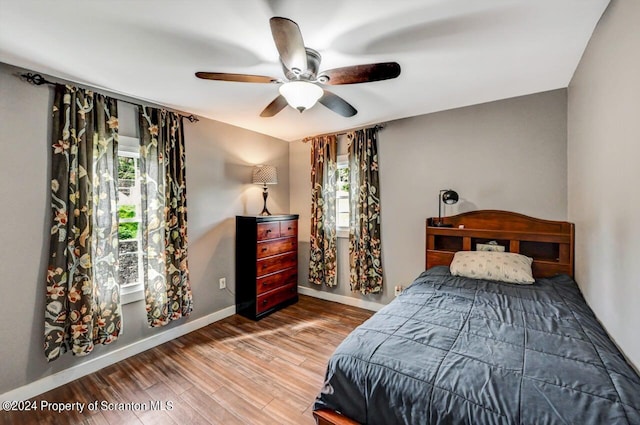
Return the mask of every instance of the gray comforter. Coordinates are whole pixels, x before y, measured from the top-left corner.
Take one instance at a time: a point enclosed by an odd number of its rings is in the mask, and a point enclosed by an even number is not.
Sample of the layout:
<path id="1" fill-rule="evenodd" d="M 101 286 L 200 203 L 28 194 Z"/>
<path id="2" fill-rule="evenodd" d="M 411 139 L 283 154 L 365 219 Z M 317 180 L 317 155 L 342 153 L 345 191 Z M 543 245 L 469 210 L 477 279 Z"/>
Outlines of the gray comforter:
<path id="1" fill-rule="evenodd" d="M 575 282 L 567 276 L 538 280 L 534 285 L 517 285 L 455 277 L 450 275 L 447 267 L 436 267 L 424 273 L 400 296 L 351 333 L 337 349 L 329 363 L 324 387 L 316 400 L 315 409 L 327 408 L 335 410 L 361 423 L 390 425 L 395 424 L 640 424 L 640 378 L 626 362 L 585 302 Z"/>

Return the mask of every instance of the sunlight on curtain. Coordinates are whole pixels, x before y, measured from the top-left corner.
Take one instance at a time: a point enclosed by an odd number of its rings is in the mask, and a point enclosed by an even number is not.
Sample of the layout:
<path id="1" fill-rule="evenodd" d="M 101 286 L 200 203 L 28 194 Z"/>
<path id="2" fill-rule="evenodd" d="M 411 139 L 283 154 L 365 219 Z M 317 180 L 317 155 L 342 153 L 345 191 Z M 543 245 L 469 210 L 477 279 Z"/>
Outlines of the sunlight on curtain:
<path id="1" fill-rule="evenodd" d="M 304 139 L 311 143 L 311 193 L 312 197 L 311 216 L 310 251 L 309 282 L 318 285 L 324 284 L 330 287 L 337 286 L 336 212 L 337 152 L 337 139 L 334 135 Z"/>
<path id="2" fill-rule="evenodd" d="M 51 171 L 51 194 L 52 220 L 46 301 L 44 350 L 48 361 L 53 361 L 68 349 L 75 355 L 88 355 L 96 344 L 107 344 L 117 339 L 121 326 L 121 311 L 117 278 L 118 240 L 117 236 L 118 222 L 116 206 L 117 198 L 117 137 L 118 125 L 116 100 L 90 91 L 70 86 L 56 85 L 53 107 Z"/>
<path id="3" fill-rule="evenodd" d="M 145 291 L 147 318 L 151 327 L 163 326 L 172 321 L 189 315 L 193 307 L 187 260 L 187 210 L 185 168 L 185 151 L 182 118 L 178 114 L 154 108 L 139 106 L 140 141 L 141 145 L 140 159 L 142 186 L 142 211 L 143 257 L 145 280 Z"/>

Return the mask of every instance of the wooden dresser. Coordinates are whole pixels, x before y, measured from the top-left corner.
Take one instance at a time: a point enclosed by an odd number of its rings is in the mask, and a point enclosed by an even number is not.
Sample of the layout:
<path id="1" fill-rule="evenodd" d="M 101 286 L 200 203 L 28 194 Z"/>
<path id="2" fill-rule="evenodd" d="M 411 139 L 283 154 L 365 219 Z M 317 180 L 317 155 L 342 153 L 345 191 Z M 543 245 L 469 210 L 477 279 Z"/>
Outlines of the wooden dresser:
<path id="1" fill-rule="evenodd" d="M 298 215 L 286 215 L 256 216 L 236 216 L 236 307 L 237 313 L 249 318 L 257 320 L 283 307 L 298 301 L 297 280 Z"/>

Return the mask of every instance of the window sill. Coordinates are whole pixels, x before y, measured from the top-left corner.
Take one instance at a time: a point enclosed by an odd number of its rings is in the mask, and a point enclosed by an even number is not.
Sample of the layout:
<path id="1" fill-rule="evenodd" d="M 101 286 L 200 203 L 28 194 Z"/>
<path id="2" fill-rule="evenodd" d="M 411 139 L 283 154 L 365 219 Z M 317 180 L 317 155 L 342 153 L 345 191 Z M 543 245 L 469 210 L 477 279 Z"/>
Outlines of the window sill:
<path id="1" fill-rule="evenodd" d="M 337 228 L 336 235 L 339 238 L 349 238 L 349 228 Z"/>
<path id="2" fill-rule="evenodd" d="M 120 300 L 122 305 L 143 300 L 145 296 L 144 291 L 144 287 L 143 283 L 133 283 L 121 286 L 120 291 Z"/>

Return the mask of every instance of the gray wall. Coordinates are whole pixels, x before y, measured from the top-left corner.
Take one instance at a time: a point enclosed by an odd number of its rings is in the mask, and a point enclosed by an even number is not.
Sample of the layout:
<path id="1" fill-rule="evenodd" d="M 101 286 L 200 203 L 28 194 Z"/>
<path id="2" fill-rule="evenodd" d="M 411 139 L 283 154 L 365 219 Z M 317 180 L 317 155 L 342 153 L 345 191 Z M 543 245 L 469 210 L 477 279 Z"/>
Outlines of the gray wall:
<path id="1" fill-rule="evenodd" d="M 425 218 L 438 215 L 438 190 L 452 188 L 460 194 L 461 202 L 445 209 L 447 215 L 478 209 L 498 209 L 514 211 L 544 219 L 567 220 L 567 193 L 566 90 L 558 90 L 389 122 L 379 134 L 383 265 L 385 272 L 385 287 L 383 295 L 363 297 L 359 294 L 350 292 L 348 278 L 348 244 L 346 239 L 339 239 L 338 252 L 339 285 L 334 289 L 312 287 L 319 290 L 384 303 L 392 299 L 394 285 L 407 286 L 424 268 L 425 244 Z M 301 285 L 308 286 L 308 254 L 310 215 L 310 148 L 308 144 L 294 142 L 290 149 L 291 210 L 302 215 L 299 233 L 301 257 L 299 269 Z"/>
<path id="2" fill-rule="evenodd" d="M 569 86 L 568 95 L 568 218 L 576 223 L 576 278 L 588 302 L 609 333 L 636 367 L 640 370 L 640 340 L 637 325 L 640 321 L 640 260 L 640 189 L 640 86 L 640 1 L 612 0 L 596 29 Z"/>
<path id="3" fill-rule="evenodd" d="M 15 77 L 20 70 L 0 63 L 0 191 L 4 205 L 0 210 L 0 225 L 2 240 L 0 247 L 0 299 L 3 303 L 3 318 L 0 322 L 0 358 L 2 362 L 0 377 L 0 394 L 30 383 L 39 379 L 153 335 L 168 328 L 150 329 L 147 325 L 143 301 L 123 306 L 124 333 L 119 340 L 108 346 L 100 346 L 87 357 L 75 357 L 68 353 L 50 364 L 46 362 L 43 352 L 45 273 L 47 267 L 49 223 L 49 173 L 51 88 L 31 86 Z M 262 209 L 261 187 L 250 184 L 252 164 L 267 163 L 277 165 L 279 173 L 279 185 L 270 187 L 269 207 L 272 212 L 289 212 L 288 158 L 289 144 L 283 141 L 218 122 L 204 119 L 194 124 L 185 121 L 190 258 L 189 262 L 194 300 L 194 310 L 190 318 L 172 323 L 168 327 L 176 327 L 234 304 L 234 216 L 240 214 L 256 214 Z M 119 102 L 120 134 L 136 137 L 137 110 L 134 106 Z M 218 277 L 227 277 L 227 291 L 218 289 Z"/>

